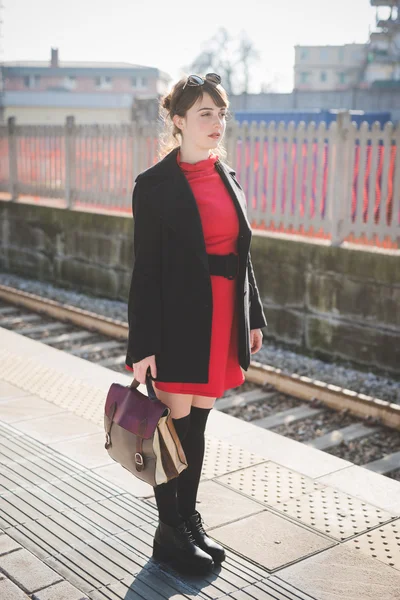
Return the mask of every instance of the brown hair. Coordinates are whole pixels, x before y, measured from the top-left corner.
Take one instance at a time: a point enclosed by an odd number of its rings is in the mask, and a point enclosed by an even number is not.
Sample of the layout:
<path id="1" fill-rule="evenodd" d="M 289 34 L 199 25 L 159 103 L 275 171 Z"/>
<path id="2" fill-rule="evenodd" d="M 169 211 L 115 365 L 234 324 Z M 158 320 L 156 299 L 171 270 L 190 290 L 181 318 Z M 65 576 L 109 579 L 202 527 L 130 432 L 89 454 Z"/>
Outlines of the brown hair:
<path id="1" fill-rule="evenodd" d="M 181 130 L 173 123 L 172 118 L 176 115 L 184 117 L 187 111 L 195 104 L 198 99 L 202 99 L 204 93 L 208 93 L 211 97 L 216 105 L 220 107 L 229 107 L 229 102 L 226 91 L 220 84 L 216 85 L 206 80 L 204 84 L 199 86 L 191 86 L 187 85 L 183 91 L 183 87 L 187 80 L 186 76 L 177 82 L 168 94 L 161 98 L 160 105 L 160 116 L 164 124 L 164 130 L 160 135 L 160 143 L 159 158 L 162 158 L 176 147 L 180 145 L 180 141 L 177 136 L 181 134 Z M 213 152 L 222 158 L 226 158 L 227 153 L 221 141 Z"/>

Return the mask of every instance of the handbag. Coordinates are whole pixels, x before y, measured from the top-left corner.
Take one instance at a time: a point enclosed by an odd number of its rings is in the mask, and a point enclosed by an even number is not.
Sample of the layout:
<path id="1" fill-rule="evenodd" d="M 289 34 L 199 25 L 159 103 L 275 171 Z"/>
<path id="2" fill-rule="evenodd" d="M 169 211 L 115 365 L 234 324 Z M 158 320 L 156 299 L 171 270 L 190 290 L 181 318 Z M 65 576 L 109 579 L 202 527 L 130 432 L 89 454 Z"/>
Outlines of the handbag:
<path id="1" fill-rule="evenodd" d="M 137 389 L 140 383 L 135 378 L 130 385 L 125 386 L 118 383 L 112 383 L 108 391 L 104 409 L 105 447 L 110 457 L 137 477 L 153 486 L 160 485 L 178 476 L 188 465 L 186 457 L 172 420 L 171 409 L 159 400 L 155 394 L 148 369 L 146 376 L 147 396 Z"/>

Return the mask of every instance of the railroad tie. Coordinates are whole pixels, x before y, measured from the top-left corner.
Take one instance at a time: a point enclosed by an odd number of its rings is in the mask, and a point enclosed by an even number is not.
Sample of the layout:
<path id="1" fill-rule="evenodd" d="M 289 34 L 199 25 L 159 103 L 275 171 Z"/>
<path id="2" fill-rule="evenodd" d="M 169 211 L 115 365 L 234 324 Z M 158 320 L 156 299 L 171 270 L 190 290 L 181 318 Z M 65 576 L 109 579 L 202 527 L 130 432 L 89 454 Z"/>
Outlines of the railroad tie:
<path id="1" fill-rule="evenodd" d="M 317 438 L 304 442 L 305 444 L 321 450 L 325 450 L 337 446 L 343 442 L 353 441 L 367 436 L 376 431 L 376 429 L 367 427 L 361 423 L 355 423 L 340 429 L 337 429 Z"/>

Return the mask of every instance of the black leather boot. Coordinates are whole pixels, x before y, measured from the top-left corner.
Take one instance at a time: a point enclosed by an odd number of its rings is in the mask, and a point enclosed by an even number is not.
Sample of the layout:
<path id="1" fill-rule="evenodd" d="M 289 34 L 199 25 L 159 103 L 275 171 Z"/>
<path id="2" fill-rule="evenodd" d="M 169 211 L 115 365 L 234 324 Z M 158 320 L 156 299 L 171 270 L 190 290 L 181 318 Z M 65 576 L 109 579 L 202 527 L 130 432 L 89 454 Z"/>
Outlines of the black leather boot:
<path id="1" fill-rule="evenodd" d="M 208 536 L 204 529 L 202 524 L 203 520 L 199 512 L 196 510 L 194 514 L 185 520 L 198 546 L 212 557 L 215 563 L 220 563 L 224 561 L 226 557 L 224 548 L 219 544 Z"/>
<path id="2" fill-rule="evenodd" d="M 196 544 L 193 536 L 184 521 L 179 525 L 174 527 L 166 524 L 159 520 L 159 523 L 155 533 L 153 544 L 153 557 L 158 560 L 169 563 L 178 570 L 185 573 L 198 574 L 204 574 L 210 571 L 213 566 L 213 561 L 209 554 L 205 552 Z"/>

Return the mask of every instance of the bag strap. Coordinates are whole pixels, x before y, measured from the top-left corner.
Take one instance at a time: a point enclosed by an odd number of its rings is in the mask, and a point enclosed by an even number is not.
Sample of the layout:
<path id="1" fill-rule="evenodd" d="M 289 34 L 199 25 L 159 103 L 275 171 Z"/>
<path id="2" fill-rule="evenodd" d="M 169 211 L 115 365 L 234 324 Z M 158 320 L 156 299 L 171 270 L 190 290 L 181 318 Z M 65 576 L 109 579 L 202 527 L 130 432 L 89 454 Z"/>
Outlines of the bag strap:
<path id="1" fill-rule="evenodd" d="M 159 400 L 156 395 L 151 380 L 155 380 L 155 379 L 151 374 L 150 367 L 149 367 L 146 373 L 146 382 L 147 394 L 150 400 L 159 402 Z M 131 384 L 126 387 L 137 388 L 140 384 L 141 383 L 135 379 L 137 378 L 134 378 Z"/>
<path id="2" fill-rule="evenodd" d="M 145 432 L 146 427 L 146 423 L 140 423 L 139 428 L 138 435 L 136 436 L 135 461 L 135 466 L 137 471 L 140 472 L 144 469 L 143 450 L 143 436 Z M 148 397 L 151 401 L 155 402 L 159 402 L 154 390 L 151 380 L 154 379 L 151 375 L 150 366 L 146 373 L 146 384 Z M 137 388 L 141 383 L 134 378 L 131 384 L 126 387 Z"/>

